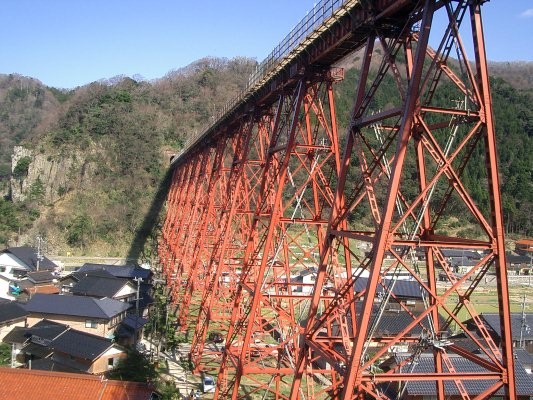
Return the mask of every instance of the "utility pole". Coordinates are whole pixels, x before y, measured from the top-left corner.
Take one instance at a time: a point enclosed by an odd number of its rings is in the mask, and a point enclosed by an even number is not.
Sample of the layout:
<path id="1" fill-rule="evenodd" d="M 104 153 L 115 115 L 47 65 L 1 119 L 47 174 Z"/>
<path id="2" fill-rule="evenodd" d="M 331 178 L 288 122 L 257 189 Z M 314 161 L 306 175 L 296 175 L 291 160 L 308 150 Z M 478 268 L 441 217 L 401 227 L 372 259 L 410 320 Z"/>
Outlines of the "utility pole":
<path id="1" fill-rule="evenodd" d="M 15 343 L 12 343 L 11 354 L 11 368 L 15 368 Z"/>
<path id="2" fill-rule="evenodd" d="M 139 317 L 139 299 L 140 299 L 139 295 L 140 287 L 140 283 L 143 282 L 143 279 L 139 277 L 132 279 L 137 283 L 136 296 L 136 316 L 135 320 L 134 337 L 134 344 L 137 344 L 138 321 Z"/>
<path id="3" fill-rule="evenodd" d="M 523 336 L 525 330 L 527 334 L 530 332 L 530 328 L 528 324 L 527 324 L 525 311 L 526 305 L 525 306 L 526 300 L 526 296 L 525 293 L 523 297 L 522 310 L 522 315 L 521 322 L 520 335 L 519 346 L 520 348 L 524 348 L 524 343 Z"/>
<path id="4" fill-rule="evenodd" d="M 40 267 L 40 262 L 43 258 L 42 254 L 41 253 L 41 243 L 43 240 L 41 236 L 37 236 L 37 256 L 36 271 L 39 271 Z"/>

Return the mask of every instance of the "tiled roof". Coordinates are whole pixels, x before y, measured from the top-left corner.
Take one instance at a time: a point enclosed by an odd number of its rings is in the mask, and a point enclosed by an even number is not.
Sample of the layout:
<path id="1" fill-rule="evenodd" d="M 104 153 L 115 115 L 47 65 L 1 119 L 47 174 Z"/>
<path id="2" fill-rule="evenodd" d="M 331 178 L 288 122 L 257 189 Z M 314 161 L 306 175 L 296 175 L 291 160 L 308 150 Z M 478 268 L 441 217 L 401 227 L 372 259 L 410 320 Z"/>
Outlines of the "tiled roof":
<path id="1" fill-rule="evenodd" d="M 68 275 L 73 277 L 78 281 L 88 276 L 94 276 L 112 278 L 116 278 L 114 275 L 109 272 L 102 269 L 100 270 L 77 271 L 70 273 L 72 274 Z"/>
<path id="2" fill-rule="evenodd" d="M 139 329 L 143 327 L 147 322 L 148 324 L 148 319 L 141 317 L 137 317 L 133 315 L 128 315 L 122 322 L 122 324 L 129 328 L 134 329 Z"/>
<path id="3" fill-rule="evenodd" d="M 441 251 L 444 257 L 448 258 L 451 257 L 462 257 L 479 260 L 481 257 L 477 252 L 469 250 L 451 249 L 442 249 Z"/>
<path id="4" fill-rule="evenodd" d="M 71 292 L 76 295 L 100 297 L 106 297 L 113 298 L 129 281 L 126 279 L 116 278 L 112 276 L 110 277 L 104 277 L 88 275 L 80 279 L 79 282 L 72 287 Z"/>
<path id="5" fill-rule="evenodd" d="M 420 284 L 415 281 L 396 279 L 398 280 L 384 279 L 382 284 L 377 286 L 377 291 L 376 296 L 387 292 L 383 286 L 388 288 L 392 288 L 392 292 L 395 296 L 403 298 L 418 299 L 422 299 L 422 290 Z M 360 292 L 366 288 L 368 283 L 368 278 L 364 277 L 360 277 L 355 280 L 354 287 L 355 292 Z"/>
<path id="6" fill-rule="evenodd" d="M 26 330 L 27 328 L 22 327 L 18 327 L 16 326 L 9 332 L 5 335 L 2 341 L 6 343 L 11 343 L 9 344 L 15 343 L 20 344 L 24 343 L 30 339 L 26 336 Z"/>
<path id="7" fill-rule="evenodd" d="M 33 343 L 30 342 L 21 349 L 21 353 L 22 352 L 26 354 L 31 355 L 36 358 L 46 358 L 53 354 L 53 350 L 48 347 Z"/>
<path id="8" fill-rule="evenodd" d="M 506 253 L 506 260 L 508 263 L 515 264 L 530 264 L 532 259 L 528 256 L 516 255 L 514 255 L 510 253 Z"/>
<path id="9" fill-rule="evenodd" d="M 21 247 L 10 247 L 3 252 L 11 253 L 26 265 L 33 271 L 37 271 L 37 253 L 36 249 L 26 246 Z M 46 257 L 41 255 L 41 258 L 39 264 L 39 270 L 52 270 L 59 267 Z"/>
<path id="10" fill-rule="evenodd" d="M 40 320 L 38 323 L 31 327 L 15 327 L 4 337 L 3 341 L 7 343 L 16 343 L 21 344 L 31 341 L 32 336 L 43 339 L 50 342 L 69 328 L 66 325 L 47 320 Z"/>
<path id="11" fill-rule="evenodd" d="M 59 351 L 75 357 L 82 358 L 93 361 L 114 345 L 111 340 L 76 330 L 70 329 L 55 339 L 51 344 L 54 351 Z"/>
<path id="12" fill-rule="evenodd" d="M 105 298 L 106 299 L 97 299 L 92 297 L 49 294 L 35 294 L 28 302 L 24 308 L 31 313 L 55 314 L 77 316 L 106 319 L 109 319 L 129 309 L 132 305 L 117 300 Z"/>
<path id="13" fill-rule="evenodd" d="M 12 301 L 7 301 L 9 302 L 4 302 L 0 303 L 0 325 L 6 324 L 12 321 L 21 320 L 25 318 L 29 314 L 22 305 L 16 302 Z"/>
<path id="14" fill-rule="evenodd" d="M 386 310 L 381 313 L 378 305 L 373 305 L 372 312 L 370 318 L 371 326 L 377 319 L 378 322 L 374 332 L 374 337 L 391 336 L 395 336 L 401 332 L 412 323 L 414 319 L 420 315 L 420 311 L 416 311 L 408 312 L 402 309 L 394 310 Z M 427 317 L 422 319 L 419 323 L 415 325 L 405 333 L 405 337 L 419 336 L 423 330 L 427 330 L 429 327 L 429 322 Z M 341 335 L 339 325 L 335 321 L 332 325 L 332 335 L 334 336 Z M 356 305 L 358 316 L 361 312 L 362 304 L 359 301 Z M 351 330 L 351 318 L 349 318 L 349 313 L 347 313 L 347 321 L 348 329 Z M 440 326 L 444 326 L 444 318 L 439 315 L 440 323 L 439 321 Z"/>
<path id="15" fill-rule="evenodd" d="M 8 389 L 9 399 L 40 400 L 92 400 L 96 399 L 103 400 L 149 400 L 153 391 L 147 384 L 141 383 L 106 380 L 100 377 L 88 375 L 57 372 L 20 369 L 0 368 L 0 386 Z"/>
<path id="16" fill-rule="evenodd" d="M 118 278 L 126 278 L 128 279 L 141 278 L 146 281 L 150 277 L 151 271 L 147 269 L 132 265 L 126 265 L 122 266 L 118 265 L 114 265 L 96 264 L 86 263 L 76 272 L 84 272 L 98 270 L 104 270 L 110 273 L 114 276 Z"/>
<path id="17" fill-rule="evenodd" d="M 511 330 L 513 334 L 513 340 L 519 340 L 521 336 L 523 340 L 533 340 L 533 314 L 529 313 L 525 313 L 524 316 L 520 313 L 511 313 Z M 490 329 L 494 331 L 497 336 L 501 338 L 500 319 L 500 314 L 484 313 L 480 315 L 485 321 L 490 328 Z"/>
<path id="18" fill-rule="evenodd" d="M 533 354 L 529 353 L 529 352 L 522 348 L 515 348 L 514 351 L 515 356 L 520 362 L 523 366 L 533 366 Z"/>
<path id="19" fill-rule="evenodd" d="M 59 288 L 54 285 L 50 284 L 51 285 L 47 285 L 28 287 L 23 290 L 30 295 L 33 295 L 37 293 L 46 294 L 57 294 L 60 292 Z"/>
<path id="20" fill-rule="evenodd" d="M 527 373 L 519 361 L 515 358 L 515 376 L 517 393 L 522 396 L 533 395 L 533 380 Z M 430 396 L 435 395 L 435 382 L 420 380 L 419 381 L 404 382 L 406 394 L 414 396 Z M 487 372 L 481 366 L 467 359 L 454 354 L 447 354 L 457 373 L 465 372 L 464 373 L 476 372 L 480 373 Z M 411 372 L 419 374 L 422 373 L 431 373 L 435 371 L 434 358 L 433 354 L 422 354 L 414 365 L 408 364 L 406 368 L 409 368 Z M 470 395 L 476 395 L 481 393 L 496 382 L 488 379 L 486 380 L 466 380 L 462 383 Z M 459 395 L 459 392 L 454 382 L 445 382 L 445 395 Z M 411 355 L 405 355 L 399 354 L 395 357 L 397 361 L 402 361 Z M 500 389 L 496 394 L 501 396 L 504 390 Z"/>
<path id="21" fill-rule="evenodd" d="M 33 271 L 35 272 L 31 272 L 27 273 L 27 275 L 28 279 L 34 283 L 41 283 L 52 282 L 56 277 L 49 271 Z"/>
<path id="22" fill-rule="evenodd" d="M 31 365 L 31 369 L 34 370 L 49 371 L 62 372 L 75 373 L 79 374 L 84 372 L 78 369 L 56 362 L 51 356 L 47 358 L 39 358 L 32 360 Z"/>

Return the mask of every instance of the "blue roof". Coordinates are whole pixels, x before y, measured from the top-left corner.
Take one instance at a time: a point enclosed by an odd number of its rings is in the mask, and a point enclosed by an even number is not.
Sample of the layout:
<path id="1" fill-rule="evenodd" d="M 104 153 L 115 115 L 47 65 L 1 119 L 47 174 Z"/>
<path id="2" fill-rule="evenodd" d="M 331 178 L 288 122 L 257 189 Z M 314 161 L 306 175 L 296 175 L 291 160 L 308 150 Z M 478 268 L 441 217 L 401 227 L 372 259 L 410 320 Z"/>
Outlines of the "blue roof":
<path id="1" fill-rule="evenodd" d="M 48 294 L 42 294 L 36 293 L 25 305 L 26 310 L 32 313 L 54 314 L 76 316 L 104 319 L 109 319 L 129 309 L 131 304 L 108 298 L 100 299 L 91 297 L 66 295 Z"/>

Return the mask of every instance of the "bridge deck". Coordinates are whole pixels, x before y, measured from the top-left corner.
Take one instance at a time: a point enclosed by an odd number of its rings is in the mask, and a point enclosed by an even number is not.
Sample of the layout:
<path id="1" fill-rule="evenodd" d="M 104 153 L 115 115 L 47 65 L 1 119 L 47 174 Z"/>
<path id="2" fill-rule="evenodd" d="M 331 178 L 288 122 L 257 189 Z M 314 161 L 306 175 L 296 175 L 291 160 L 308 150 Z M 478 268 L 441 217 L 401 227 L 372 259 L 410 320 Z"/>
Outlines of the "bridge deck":
<path id="1" fill-rule="evenodd" d="M 246 89 L 220 111 L 214 123 L 199 133 L 189 137 L 182 150 L 173 160 L 173 165 L 178 165 L 203 146 L 216 140 L 217 132 L 232 125 L 233 121 L 241 115 L 246 114 L 247 105 L 251 103 L 269 105 L 275 100 L 275 94 L 281 86 L 299 73 L 303 67 L 321 69 L 328 68 L 350 53 L 364 46 L 371 31 L 376 29 L 376 22 L 380 21 L 385 29 L 395 29 L 399 26 L 403 26 L 405 22 L 412 14 L 414 6 L 412 0 L 375 0 L 372 21 L 368 10 L 364 9 L 360 0 L 322 0 L 314 7 L 257 68 L 250 78 Z"/>

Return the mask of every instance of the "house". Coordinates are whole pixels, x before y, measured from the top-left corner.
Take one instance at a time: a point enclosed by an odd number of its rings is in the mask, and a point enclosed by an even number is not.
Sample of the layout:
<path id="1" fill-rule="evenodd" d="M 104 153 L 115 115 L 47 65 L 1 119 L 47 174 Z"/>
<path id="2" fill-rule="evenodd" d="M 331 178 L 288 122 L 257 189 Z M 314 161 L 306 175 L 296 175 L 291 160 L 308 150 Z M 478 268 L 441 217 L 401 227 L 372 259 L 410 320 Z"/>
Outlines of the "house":
<path id="1" fill-rule="evenodd" d="M 126 358 L 126 352 L 122 347 L 115 344 L 109 339 L 72 329 L 69 329 L 52 341 L 49 346 L 53 352 L 50 359 L 54 364 L 63 366 L 83 372 L 93 374 L 102 374 L 115 367 L 120 359 Z M 39 367 L 34 364 L 34 369 Z"/>
<path id="2" fill-rule="evenodd" d="M 527 373 L 531 375 L 532 373 L 533 375 L 533 355 L 525 350 L 526 349 L 519 348 L 515 348 L 514 350 L 515 358 L 517 358 L 524 368 Z"/>
<path id="3" fill-rule="evenodd" d="M 19 287 L 18 282 L 29 273 L 36 271 L 59 271 L 60 267 L 44 256 L 40 254 L 34 249 L 30 247 L 25 246 L 23 247 L 13 247 L 3 250 L 0 254 L 0 297 L 12 300 L 23 292 Z"/>
<path id="4" fill-rule="evenodd" d="M 140 316 L 138 317 L 135 315 L 128 315 L 124 319 L 119 326 L 115 331 L 115 338 L 116 342 L 122 345 L 126 346 L 130 346 L 138 342 L 138 339 L 143 337 L 143 333 L 144 327 L 149 321 L 149 320 Z"/>
<path id="5" fill-rule="evenodd" d="M 532 271 L 532 260 L 531 256 L 532 254 L 527 256 L 521 255 L 515 255 L 510 253 L 506 253 L 506 265 L 507 269 L 510 274 L 521 275 L 531 275 Z"/>
<path id="6" fill-rule="evenodd" d="M 19 279 L 27 275 L 28 272 L 37 271 L 59 271 L 60 267 L 45 256 L 41 254 L 38 254 L 37 250 L 31 247 L 25 246 L 21 247 L 12 247 L 4 250 L 0 255 L 0 274 L 3 274 L 14 279 Z"/>
<path id="7" fill-rule="evenodd" d="M 46 319 L 71 326 L 75 329 L 109 338 L 113 337 L 115 330 L 131 308 L 130 304 L 117 300 L 105 298 L 100 299 L 84 296 L 75 296 L 51 294 L 41 294 L 37 293 L 26 303 L 25 308 L 29 312 L 28 321 L 28 326 L 32 326 L 42 319 Z"/>
<path id="8" fill-rule="evenodd" d="M 126 357 L 126 353 L 123 348 L 117 345 L 108 339 L 73 329 L 66 325 L 43 319 L 32 327 L 15 329 L 5 338 L 5 342 L 13 344 L 18 351 L 17 361 L 27 365 L 34 369 L 53 370 L 67 372 L 80 372 L 94 374 L 102 374 L 116 366 L 119 360 Z"/>
<path id="9" fill-rule="evenodd" d="M 441 251 L 443 256 L 447 259 L 450 260 L 453 258 L 464 258 L 472 260 L 479 260 L 483 257 L 478 253 L 476 252 L 471 250 L 455 249 L 442 249 Z"/>
<path id="10" fill-rule="evenodd" d="M 74 295 L 83 296 L 89 296 L 99 298 L 104 298 L 106 297 L 125 302 L 135 302 L 137 290 L 136 285 L 127 279 L 123 278 L 117 278 L 111 275 L 107 276 L 102 276 L 89 272 L 70 288 L 70 292 Z"/>
<path id="11" fill-rule="evenodd" d="M 17 283 L 11 278 L 0 273 L 0 300 L 15 300 L 20 293 L 23 290 L 19 288 Z"/>
<path id="12" fill-rule="evenodd" d="M 32 363 L 37 360 L 46 358 L 52 356 L 52 349 L 49 347 L 53 340 L 70 328 L 66 325 L 57 323 L 52 321 L 43 320 L 31 327 L 16 327 L 4 338 L 3 342 L 11 344 L 15 353 L 17 362 L 28 365 L 32 367 Z"/>
<path id="13" fill-rule="evenodd" d="M 380 301 L 386 297 L 389 292 L 392 292 L 386 309 L 392 311 L 399 310 L 403 304 L 403 306 L 413 310 L 420 311 L 424 310 L 423 294 L 423 290 L 419 282 L 402 279 L 394 279 L 386 278 L 377 286 L 376 295 L 376 301 Z M 366 289 L 368 284 L 368 277 L 358 277 L 354 283 L 354 289 L 355 293 L 359 293 Z"/>
<path id="14" fill-rule="evenodd" d="M 150 282 L 152 274 L 151 270 L 134 265 L 114 265 L 86 263 L 70 276 L 62 279 L 62 287 L 65 292 L 70 291 L 72 287 L 76 285 L 84 276 L 99 274 L 102 276 L 111 276 L 118 278 L 126 279 L 139 288 L 139 305 L 140 315 L 146 318 L 148 315 L 148 310 L 153 301 L 151 294 L 152 290 L 152 286 Z"/>
<path id="15" fill-rule="evenodd" d="M 36 293 L 55 294 L 59 293 L 59 289 L 57 285 L 57 275 L 49 271 L 36 271 L 32 272 L 28 272 L 26 277 L 17 282 L 18 287 L 23 291 L 18 299 L 22 301 L 26 300 Z"/>
<path id="16" fill-rule="evenodd" d="M 59 281 L 59 285 L 61 288 L 61 293 L 71 293 L 74 286 L 78 284 L 81 280 L 88 276 L 98 276 L 102 277 L 115 278 L 115 276 L 108 272 L 104 270 L 90 270 L 92 271 L 83 272 L 75 271 L 65 276 L 61 277 Z"/>
<path id="17" fill-rule="evenodd" d="M 511 326 L 513 346 L 516 348 L 525 348 L 528 352 L 533 353 L 533 313 L 511 313 Z M 484 324 L 495 343 L 499 346 L 501 343 L 501 338 L 500 315 L 495 313 L 482 313 L 480 316 Z M 469 320 L 464 322 L 469 328 L 471 325 L 475 326 L 472 320 Z"/>
<path id="18" fill-rule="evenodd" d="M 533 239 L 520 239 L 515 242 L 515 252 L 520 255 L 525 256 L 531 256 L 533 253 Z"/>
<path id="19" fill-rule="evenodd" d="M 465 257 L 449 257 L 448 260 L 456 273 L 463 275 L 469 273 L 480 261 L 477 259 Z"/>
<path id="20" fill-rule="evenodd" d="M 403 386 L 399 388 L 397 383 L 389 383 L 383 386 L 383 391 L 391 398 L 406 400 L 418 400 L 436 398 L 436 386 L 433 380 L 418 380 L 416 381 L 402 382 Z M 422 353 L 416 358 L 416 362 L 409 362 L 413 355 L 409 353 L 398 353 L 381 364 L 380 368 L 386 372 L 397 366 L 401 365 L 399 372 L 422 374 L 427 373 L 428 375 L 435 372 L 435 355 L 428 353 Z M 533 396 L 533 381 L 517 358 L 515 358 L 515 375 L 517 394 L 517 400 L 530 400 L 530 396 Z M 448 362 L 453 366 L 454 370 L 460 373 L 480 373 L 487 372 L 482 366 L 456 354 L 448 353 Z M 462 384 L 472 398 L 481 394 L 496 381 L 487 380 L 463 380 Z M 446 398 L 452 400 L 464 399 L 453 381 L 446 381 L 444 387 Z M 489 398 L 496 400 L 506 399 L 504 391 L 501 387 L 497 392 Z"/>
<path id="21" fill-rule="evenodd" d="M 310 267 L 312 268 L 307 268 L 299 272 L 297 276 L 291 278 L 291 282 L 292 292 L 296 294 L 300 294 L 309 295 L 313 290 L 317 275 L 317 267 Z"/>
<path id="22" fill-rule="evenodd" d="M 145 282 L 148 282 L 151 276 L 151 270 L 147 269 L 134 265 L 113 265 L 101 264 L 85 263 L 75 272 L 81 273 L 85 273 L 91 271 L 99 271 L 101 270 L 109 272 L 112 275 L 118 278 L 124 278 L 132 280 L 140 278 Z"/>
<path id="23" fill-rule="evenodd" d="M 107 380 L 97 376 L 47 371 L 20 369 L 0 368 L 0 386 L 8 389 L 9 399 L 40 400 L 157 400 L 161 398 L 150 384 L 134 382 Z"/>
<path id="24" fill-rule="evenodd" d="M 26 319 L 29 313 L 25 309 L 21 304 L 14 301 L 4 300 L 0 300 L 0 341 L 2 341 L 7 334 L 15 327 L 26 327 Z"/>

